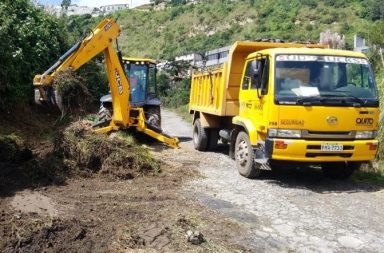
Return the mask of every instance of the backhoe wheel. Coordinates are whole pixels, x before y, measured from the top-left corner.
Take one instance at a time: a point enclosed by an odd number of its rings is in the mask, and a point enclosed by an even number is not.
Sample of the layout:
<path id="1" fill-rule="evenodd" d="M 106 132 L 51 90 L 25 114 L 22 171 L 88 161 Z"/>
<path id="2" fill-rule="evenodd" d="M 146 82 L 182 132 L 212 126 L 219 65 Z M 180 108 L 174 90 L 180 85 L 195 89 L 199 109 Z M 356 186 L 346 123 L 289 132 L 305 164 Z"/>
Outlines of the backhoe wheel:
<path id="1" fill-rule="evenodd" d="M 208 140 L 208 150 L 215 150 L 217 148 L 218 140 L 219 136 L 218 129 L 208 129 L 209 133 Z"/>
<path id="2" fill-rule="evenodd" d="M 330 162 L 328 163 L 324 163 L 321 165 L 322 169 L 324 175 L 330 178 L 342 180 L 340 179 L 346 179 L 352 175 L 354 171 L 357 167 L 357 163 L 353 163 L 349 164 L 344 162 Z"/>
<path id="3" fill-rule="evenodd" d="M 149 124 L 158 128 L 161 129 L 161 118 L 160 107 L 158 106 L 154 106 L 150 107 L 146 110 L 145 115 L 146 119 L 149 123 Z"/>
<path id="4" fill-rule="evenodd" d="M 207 148 L 208 139 L 207 132 L 208 132 L 207 129 L 203 128 L 201 125 L 200 119 L 196 119 L 193 126 L 193 140 L 194 148 L 197 150 L 201 151 L 205 151 Z"/>
<path id="5" fill-rule="evenodd" d="M 111 120 L 112 116 L 112 111 L 106 107 L 105 108 L 103 104 L 100 107 L 98 114 L 98 120 L 99 122 L 103 122 Z"/>
<path id="6" fill-rule="evenodd" d="M 243 131 L 242 131 L 240 132 L 239 132 L 236 139 L 235 148 L 235 156 L 236 166 L 238 170 L 241 175 L 247 178 L 255 178 L 259 176 L 260 176 L 261 172 L 260 167 L 262 167 L 258 164 L 255 164 L 253 160 L 254 158 L 254 153 L 252 147 L 250 143 L 249 137 L 247 133 Z"/>

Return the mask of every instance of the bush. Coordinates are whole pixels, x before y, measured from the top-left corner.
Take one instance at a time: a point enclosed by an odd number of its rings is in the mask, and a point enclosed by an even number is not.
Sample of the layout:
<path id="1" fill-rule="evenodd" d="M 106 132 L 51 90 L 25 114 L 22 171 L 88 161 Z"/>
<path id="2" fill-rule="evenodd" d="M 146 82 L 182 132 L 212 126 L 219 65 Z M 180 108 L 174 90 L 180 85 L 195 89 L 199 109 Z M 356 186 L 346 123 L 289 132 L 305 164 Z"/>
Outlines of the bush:
<path id="1" fill-rule="evenodd" d="M 0 60 L 0 110 L 8 110 L 15 106 L 22 106 L 33 99 L 33 91 L 32 80 L 34 75 L 42 72 L 50 66 L 67 47 L 67 35 L 64 26 L 60 20 L 53 16 L 48 15 L 42 10 L 36 8 L 27 0 L 3 0 L 0 4 L 0 51 L 1 55 Z"/>

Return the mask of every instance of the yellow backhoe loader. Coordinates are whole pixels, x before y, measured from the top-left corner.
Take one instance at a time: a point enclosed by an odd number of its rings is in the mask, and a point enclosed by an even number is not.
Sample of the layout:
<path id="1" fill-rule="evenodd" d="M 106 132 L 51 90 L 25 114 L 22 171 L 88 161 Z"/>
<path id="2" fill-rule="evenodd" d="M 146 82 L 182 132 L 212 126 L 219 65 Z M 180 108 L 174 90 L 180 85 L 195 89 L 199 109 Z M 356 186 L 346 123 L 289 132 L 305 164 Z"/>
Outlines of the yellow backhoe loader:
<path id="1" fill-rule="evenodd" d="M 105 19 L 97 25 L 87 37 L 77 43 L 63 55 L 59 59 L 59 60 L 41 75 L 35 75 L 33 82 L 34 86 L 38 89 L 40 97 L 40 101 L 48 102 L 52 101 L 52 87 L 53 81 L 58 73 L 69 69 L 75 71 L 103 51 L 105 58 L 106 70 L 110 88 L 110 95 L 105 96 L 101 99 L 102 107 L 99 112 L 102 120 L 99 124 L 95 125 L 95 131 L 98 133 L 106 133 L 115 130 L 133 128 L 150 136 L 174 148 L 178 147 L 178 139 L 169 136 L 162 132 L 160 125 L 160 102 L 154 98 L 155 92 L 153 80 L 156 73 L 156 68 L 154 62 L 148 59 L 132 58 L 123 58 L 120 51 L 115 51 L 113 45 L 120 33 L 120 28 L 114 19 Z"/>

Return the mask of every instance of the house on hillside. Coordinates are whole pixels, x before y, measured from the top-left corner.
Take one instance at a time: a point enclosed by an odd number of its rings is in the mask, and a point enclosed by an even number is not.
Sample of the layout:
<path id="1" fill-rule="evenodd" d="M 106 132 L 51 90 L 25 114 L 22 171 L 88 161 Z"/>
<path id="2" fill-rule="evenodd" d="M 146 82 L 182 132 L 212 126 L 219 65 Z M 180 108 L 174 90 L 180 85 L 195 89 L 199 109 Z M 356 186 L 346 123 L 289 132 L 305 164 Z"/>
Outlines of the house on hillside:
<path id="1" fill-rule="evenodd" d="M 354 51 L 365 53 L 367 53 L 369 49 L 367 45 L 366 47 L 366 42 L 364 38 L 360 37 L 356 34 L 354 36 Z"/>
<path id="2" fill-rule="evenodd" d="M 211 50 L 206 52 L 205 55 L 206 61 L 205 66 L 211 66 L 220 64 L 224 63 L 227 59 L 231 46 L 225 46 L 227 47 L 222 47 L 217 49 Z"/>
<path id="3" fill-rule="evenodd" d="M 185 55 L 175 57 L 175 61 L 182 61 L 187 62 L 191 65 L 194 66 L 198 66 L 196 65 L 200 64 L 203 59 L 202 55 L 197 53 L 193 53 Z"/>
<path id="4" fill-rule="evenodd" d="M 112 5 L 108 5 L 100 6 L 100 9 L 103 14 L 108 14 L 119 10 L 128 9 L 129 7 L 129 5 L 127 4 L 110 4 Z"/>
<path id="5" fill-rule="evenodd" d="M 69 16 L 74 15 L 78 15 L 93 14 L 91 13 L 95 10 L 94 9 L 93 7 L 83 6 L 78 6 L 77 4 L 73 4 L 69 6 L 68 5 L 68 9 L 66 13 Z"/>

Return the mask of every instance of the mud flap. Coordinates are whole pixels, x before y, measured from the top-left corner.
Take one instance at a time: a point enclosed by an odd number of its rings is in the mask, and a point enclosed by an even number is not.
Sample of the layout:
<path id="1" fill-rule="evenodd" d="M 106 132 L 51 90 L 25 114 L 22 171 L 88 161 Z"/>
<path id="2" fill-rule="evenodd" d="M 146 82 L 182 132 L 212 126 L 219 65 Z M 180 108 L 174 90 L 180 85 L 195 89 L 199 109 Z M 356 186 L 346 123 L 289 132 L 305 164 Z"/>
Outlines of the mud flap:
<path id="1" fill-rule="evenodd" d="M 269 159 L 268 155 L 267 155 L 265 143 L 264 141 L 258 141 L 256 145 L 257 146 L 253 146 L 254 154 L 254 163 L 259 165 L 260 169 L 265 170 L 271 170 L 271 168 L 268 163 Z"/>

